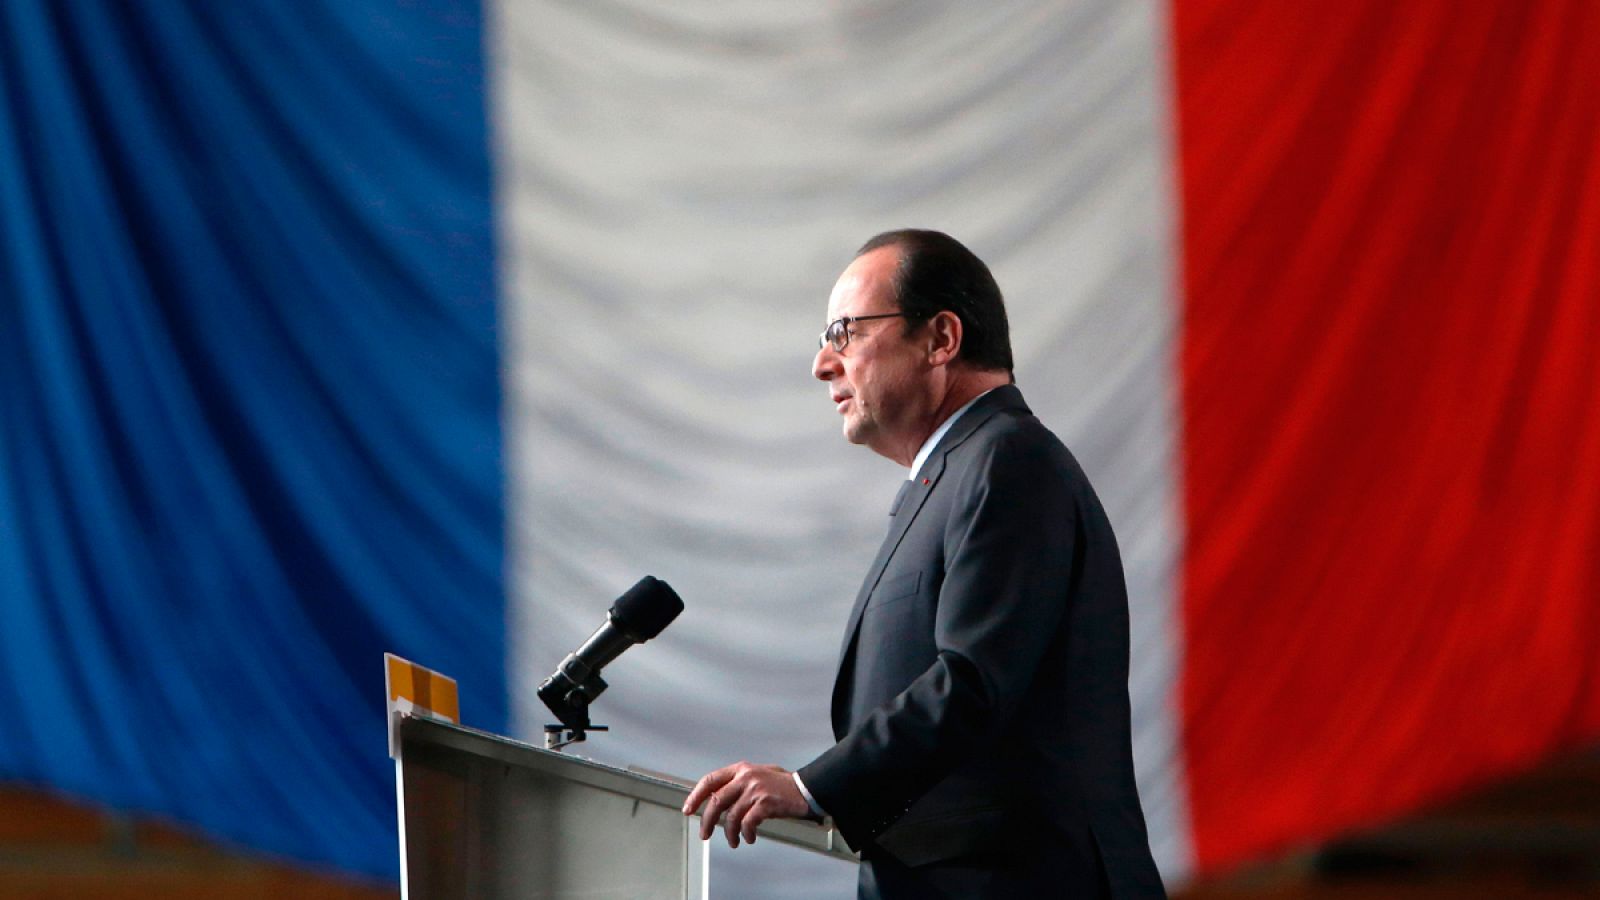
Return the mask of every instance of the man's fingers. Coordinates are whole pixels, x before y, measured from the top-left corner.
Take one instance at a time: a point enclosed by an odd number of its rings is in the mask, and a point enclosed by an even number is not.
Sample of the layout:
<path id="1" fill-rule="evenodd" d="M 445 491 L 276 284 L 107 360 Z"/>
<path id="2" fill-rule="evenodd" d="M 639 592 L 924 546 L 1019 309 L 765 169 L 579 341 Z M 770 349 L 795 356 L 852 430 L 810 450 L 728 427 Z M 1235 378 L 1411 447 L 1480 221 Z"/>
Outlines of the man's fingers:
<path id="1" fill-rule="evenodd" d="M 742 792 L 739 799 L 729 811 L 724 820 L 724 829 L 730 848 L 738 847 L 744 823 L 749 815 L 753 805 L 756 801 L 751 791 L 746 790 Z"/>
<path id="2" fill-rule="evenodd" d="M 685 815 L 691 815 L 713 794 L 733 777 L 732 772 L 732 766 L 717 770 L 702 777 L 691 791 L 684 804 L 682 811 Z"/>
<path id="3" fill-rule="evenodd" d="M 690 792 L 683 806 L 684 813 L 689 816 L 702 806 L 700 834 L 702 840 L 708 840 L 720 823 L 730 847 L 737 848 L 741 842 L 754 844 L 760 824 L 775 816 L 805 816 L 809 811 L 793 782 L 791 774 L 779 766 L 757 766 L 742 762 L 718 770 L 703 777 Z"/>
<path id="4" fill-rule="evenodd" d="M 751 844 L 755 843 L 757 836 L 757 830 L 762 822 L 769 818 L 765 813 L 762 802 L 758 801 L 751 805 L 742 819 L 740 833 L 746 843 Z"/>
<path id="5" fill-rule="evenodd" d="M 702 821 L 700 829 L 701 841 L 708 840 L 716 828 L 718 821 L 726 807 L 726 802 L 722 796 L 714 793 L 709 798 L 702 813 Z"/>
<path id="6" fill-rule="evenodd" d="M 724 820 L 724 830 L 727 842 L 730 848 L 737 848 L 739 842 L 734 813 L 731 810 Z"/>

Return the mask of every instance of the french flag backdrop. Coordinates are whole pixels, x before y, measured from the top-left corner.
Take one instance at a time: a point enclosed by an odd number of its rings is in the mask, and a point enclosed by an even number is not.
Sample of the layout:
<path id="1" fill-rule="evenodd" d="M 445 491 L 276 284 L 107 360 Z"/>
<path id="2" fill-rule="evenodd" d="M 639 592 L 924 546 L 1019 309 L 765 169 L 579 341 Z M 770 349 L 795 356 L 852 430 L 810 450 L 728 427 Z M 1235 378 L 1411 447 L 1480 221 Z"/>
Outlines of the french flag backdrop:
<path id="1" fill-rule="evenodd" d="M 1600 258 L 1600 9 L 1585 0 L 1299 4 L 1215 0 L 950 3 L 343 2 L 303 8 L 257 3 L 16 3 L 0 5 L 0 709 L 0 777 L 183 823 L 238 847 L 379 880 L 396 878 L 394 799 L 383 729 L 381 652 L 392 651 L 459 678 L 467 724 L 533 739 L 547 718 L 532 689 L 640 574 L 669 580 L 689 607 L 672 629 L 610 666 L 590 755 L 693 776 L 739 758 L 799 765 L 828 745 L 826 705 L 840 629 L 902 470 L 840 440 L 836 417 L 808 370 L 832 281 L 865 236 L 905 224 L 949 230 L 989 261 L 1008 297 L 1021 389 L 1077 454 L 1106 502 L 1125 554 L 1131 597 L 1136 765 L 1157 859 L 1170 883 L 1400 815 L 1600 736 Z M 727 897 L 847 894 L 851 872 L 763 844 L 717 855 Z"/>

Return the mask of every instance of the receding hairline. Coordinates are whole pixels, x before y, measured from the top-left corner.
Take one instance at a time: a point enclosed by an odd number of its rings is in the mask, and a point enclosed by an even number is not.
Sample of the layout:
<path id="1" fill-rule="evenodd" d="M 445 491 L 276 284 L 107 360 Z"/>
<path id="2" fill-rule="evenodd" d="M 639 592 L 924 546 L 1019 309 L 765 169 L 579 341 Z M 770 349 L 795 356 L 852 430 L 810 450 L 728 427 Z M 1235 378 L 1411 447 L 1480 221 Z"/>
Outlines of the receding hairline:
<path id="1" fill-rule="evenodd" d="M 895 263 L 889 271 L 887 281 L 889 296 L 895 304 L 896 310 L 903 310 L 902 294 L 904 281 L 910 258 L 910 248 L 905 240 L 899 239 L 873 243 L 884 235 L 880 235 L 860 247 L 852 258 L 853 263 L 880 251 L 890 252 L 894 253 Z"/>

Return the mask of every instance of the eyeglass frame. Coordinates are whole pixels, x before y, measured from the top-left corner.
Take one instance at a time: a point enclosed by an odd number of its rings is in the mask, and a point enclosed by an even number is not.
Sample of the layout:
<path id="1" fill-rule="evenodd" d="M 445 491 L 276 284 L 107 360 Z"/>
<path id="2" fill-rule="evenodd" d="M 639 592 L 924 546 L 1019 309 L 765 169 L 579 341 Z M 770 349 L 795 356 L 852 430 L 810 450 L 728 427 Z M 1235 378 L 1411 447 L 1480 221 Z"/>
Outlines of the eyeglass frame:
<path id="1" fill-rule="evenodd" d="M 897 312 L 895 313 L 874 314 L 861 316 L 844 316 L 830 322 L 818 338 L 818 344 L 819 350 L 825 347 L 831 347 L 835 353 L 842 353 L 849 343 L 850 339 L 849 326 L 856 322 L 898 317 L 913 317 L 913 313 Z M 836 346 L 828 336 L 835 328 L 839 329 L 841 339 Z"/>

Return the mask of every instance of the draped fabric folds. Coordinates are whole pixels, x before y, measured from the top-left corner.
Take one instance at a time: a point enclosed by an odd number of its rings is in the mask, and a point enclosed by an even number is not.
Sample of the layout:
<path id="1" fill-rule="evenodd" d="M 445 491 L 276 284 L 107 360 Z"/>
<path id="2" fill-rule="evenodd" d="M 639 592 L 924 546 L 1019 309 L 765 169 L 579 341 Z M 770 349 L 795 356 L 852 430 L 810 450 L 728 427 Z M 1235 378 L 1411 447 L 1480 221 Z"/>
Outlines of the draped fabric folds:
<path id="1" fill-rule="evenodd" d="M 1130 587 L 1135 766 L 1157 860 L 1171 882 L 1387 818 L 1600 737 L 1600 277 L 1600 7 L 1588 0 L 1302 4 L 1231 0 L 1037 0 L 728 4 L 719 0 L 554 2 L 126 3 L 0 3 L 0 777 L 171 819 L 243 846 L 383 879 L 396 874 L 393 788 L 384 752 L 380 652 L 393 651 L 458 678 L 467 724 L 534 738 L 547 716 L 533 688 L 598 622 L 609 600 L 647 572 L 674 584 L 688 608 L 670 630 L 609 668 L 591 755 L 692 776 L 740 758 L 799 765 L 830 744 L 827 704 L 841 628 L 903 470 L 846 443 L 810 363 L 833 280 L 863 238 L 900 225 L 947 229 L 989 261 L 1008 299 L 1021 390 L 1085 465 L 1116 527 Z M 846 891 L 850 874 L 761 845 L 732 853 L 717 891 L 796 899 Z"/>
<path id="2" fill-rule="evenodd" d="M 1189 537 L 1184 568 L 1184 746 L 1198 865 L 1211 868 L 1414 809 L 1462 787 L 1600 738 L 1600 689 L 1594 645 L 1600 631 L 1600 133 L 1600 8 L 1589 2 L 1259 4 L 1250 0 L 1177 0 L 1174 35 L 1184 211 L 1183 478 Z"/>
<path id="3" fill-rule="evenodd" d="M 499 380 L 479 10 L 473 4 L 431 5 L 432 11 L 377 5 L 111 3 L 0 4 L 0 710 L 0 778 L 38 783 L 121 808 L 164 815 L 247 847 L 388 879 L 396 872 L 393 795 L 383 741 L 381 651 L 392 650 L 459 677 L 469 719 L 487 728 L 505 728 Z"/>
<path id="4" fill-rule="evenodd" d="M 548 718 L 532 688 L 598 621 L 606 602 L 646 572 L 673 583 L 688 607 L 671 629 L 612 666 L 595 716 L 613 727 L 584 752 L 694 776 L 742 758 L 799 767 L 831 744 L 827 703 L 848 608 L 882 538 L 903 469 L 843 440 L 827 388 L 809 374 L 831 287 L 857 245 L 879 230 L 911 225 L 948 230 L 990 263 L 1007 298 L 1020 386 L 1033 410 L 1072 447 L 1107 505 L 1130 579 L 1135 759 L 1159 862 L 1171 873 L 1187 866 L 1184 802 L 1171 713 L 1177 637 L 1170 595 L 1181 533 L 1175 502 L 1172 226 L 1163 7 L 1124 0 L 794 4 L 621 0 L 576 4 L 503 0 L 495 5 L 492 58 L 507 330 L 514 720 L 529 739 Z M 733 852 L 712 846 L 733 897 L 847 896 L 850 873 L 760 844 Z"/>

